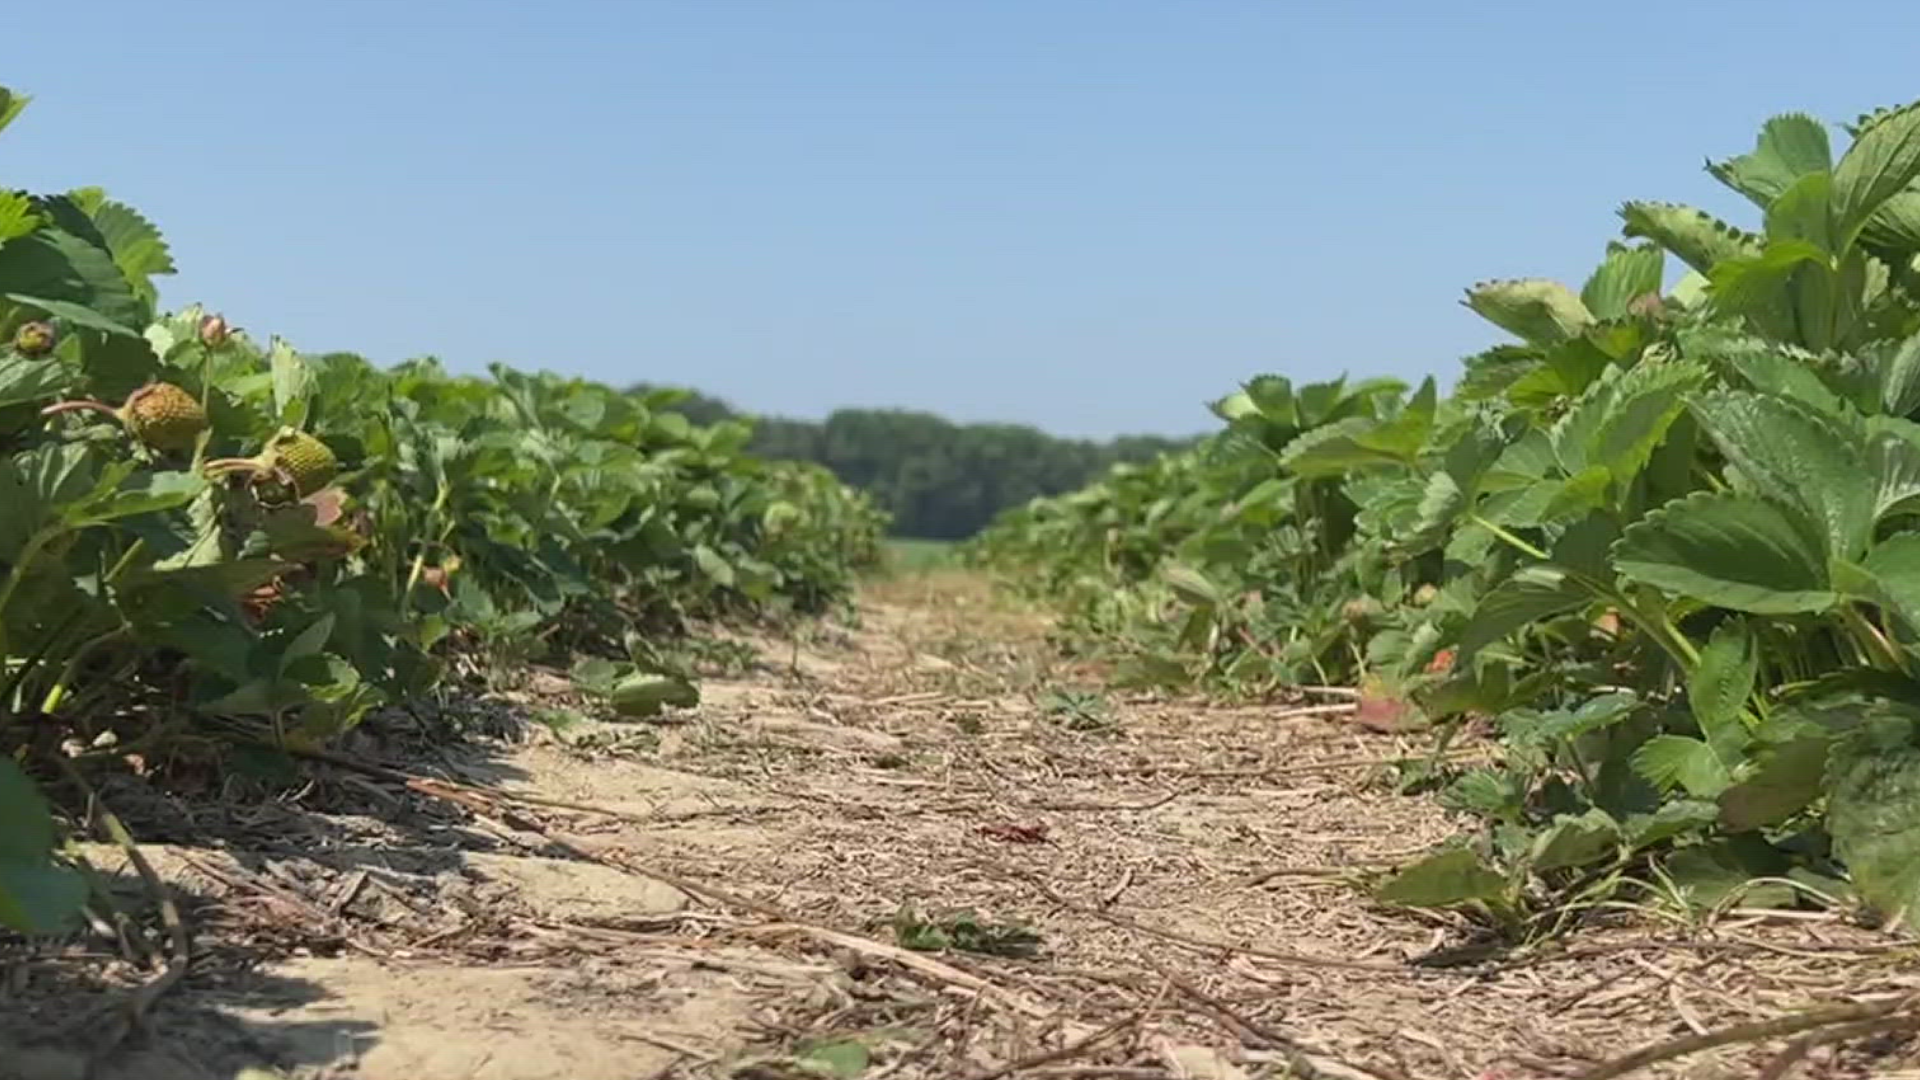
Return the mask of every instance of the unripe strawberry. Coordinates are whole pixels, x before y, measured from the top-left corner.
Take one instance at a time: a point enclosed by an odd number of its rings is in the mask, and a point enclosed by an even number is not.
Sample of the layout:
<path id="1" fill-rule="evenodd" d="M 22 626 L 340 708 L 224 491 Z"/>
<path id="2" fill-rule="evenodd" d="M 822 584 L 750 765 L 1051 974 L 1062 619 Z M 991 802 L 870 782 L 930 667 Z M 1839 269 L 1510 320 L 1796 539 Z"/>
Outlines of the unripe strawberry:
<path id="1" fill-rule="evenodd" d="M 58 341 L 57 329 L 50 323 L 43 321 L 31 321 L 22 325 L 16 332 L 13 343 L 14 348 L 19 354 L 29 357 L 41 357 L 52 351 Z"/>
<path id="2" fill-rule="evenodd" d="M 261 453 L 252 458 L 228 458 L 205 462 L 204 468 L 210 476 L 235 472 L 250 472 L 258 479 L 281 477 L 290 485 L 296 498 L 304 498 L 326 486 L 338 472 L 338 461 L 331 449 L 317 437 L 292 427 L 282 427 L 269 441 Z"/>
<path id="3" fill-rule="evenodd" d="M 42 410 L 43 416 L 83 410 L 97 412 L 115 418 L 138 440 L 153 449 L 165 452 L 183 452 L 191 449 L 208 425 L 208 417 L 200 402 L 182 388 L 166 382 L 151 382 L 132 392 L 121 407 L 115 408 L 93 400 L 80 400 L 57 403 Z"/>

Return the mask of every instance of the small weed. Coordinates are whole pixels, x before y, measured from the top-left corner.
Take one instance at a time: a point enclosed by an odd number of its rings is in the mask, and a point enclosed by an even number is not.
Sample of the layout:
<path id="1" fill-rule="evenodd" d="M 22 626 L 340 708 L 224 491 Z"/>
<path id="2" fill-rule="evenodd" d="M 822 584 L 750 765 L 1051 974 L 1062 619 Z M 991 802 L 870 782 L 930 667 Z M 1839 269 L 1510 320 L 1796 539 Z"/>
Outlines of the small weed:
<path id="1" fill-rule="evenodd" d="M 1085 732 L 1106 731 L 1116 726 L 1106 699 L 1097 692 L 1067 689 L 1050 691 L 1039 701 L 1042 711 L 1068 730 Z"/>
<path id="2" fill-rule="evenodd" d="M 902 947 L 917 951 L 939 951 L 952 950 L 988 955 L 1026 958 L 1036 955 L 1042 942 L 1039 935 L 1028 927 L 1014 922 L 987 922 L 971 911 L 960 911 L 934 919 L 923 918 L 910 906 L 904 904 L 893 920 L 896 940 Z"/>

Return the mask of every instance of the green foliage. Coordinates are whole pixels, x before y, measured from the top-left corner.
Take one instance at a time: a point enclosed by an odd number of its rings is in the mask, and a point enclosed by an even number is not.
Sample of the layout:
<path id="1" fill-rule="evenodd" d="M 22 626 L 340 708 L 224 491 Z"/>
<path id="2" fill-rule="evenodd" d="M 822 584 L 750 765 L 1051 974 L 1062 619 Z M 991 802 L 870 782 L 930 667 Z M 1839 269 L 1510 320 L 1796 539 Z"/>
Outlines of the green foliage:
<path id="1" fill-rule="evenodd" d="M 1486 823 L 1475 843 L 1438 852 L 1385 881 L 1378 896 L 1395 904 L 1471 907 L 1512 930 L 1530 905 L 1588 897 L 1629 880 L 1664 882 L 1695 904 L 1718 903 L 1753 876 L 1822 883 L 1845 871 L 1862 901 L 1912 921 L 1920 888 L 1914 802 L 1920 778 L 1920 501 L 1920 106 L 1875 113 L 1842 149 L 1804 115 L 1770 120 L 1751 153 L 1711 164 L 1708 171 L 1762 210 L 1752 233 L 1681 206 L 1628 202 L 1624 232 L 1580 290 L 1540 279 L 1481 283 L 1464 303 L 1514 339 L 1469 359 L 1451 396 L 1389 384 L 1254 379 L 1216 408 L 1225 426 L 1195 447 L 1113 470 L 1091 487 L 1004 513 L 964 554 L 1063 608 L 1071 641 L 1118 656 L 1138 683 L 1255 693 L 1303 681 L 1357 683 L 1412 700 L 1449 737 L 1467 717 L 1493 718 L 1506 760 L 1455 777 L 1443 798 Z M 1793 903 L 1802 892 L 1765 884 L 1743 901 Z M 1669 287 L 1662 274 L 1668 253 L 1691 271 Z"/>
<path id="2" fill-rule="evenodd" d="M 897 941 L 902 947 L 917 951 L 959 951 L 998 956 L 1029 957 L 1036 955 L 1041 947 L 1041 938 L 1034 930 L 1018 922 L 989 920 L 974 912 L 962 910 L 935 917 L 922 915 L 910 906 L 903 906 L 894 916 L 893 927 Z"/>
<path id="3" fill-rule="evenodd" d="M 190 727 L 279 753 L 313 748 L 353 728 L 373 707 L 433 690 L 460 650 L 573 662 L 581 684 L 621 716 L 643 717 L 698 701 L 696 687 L 656 646 L 697 621 L 817 612 L 845 600 L 856 572 L 878 560 L 886 515 L 817 466 L 751 456 L 747 423 L 695 424 L 670 409 L 673 394 L 631 394 L 580 380 L 493 367 L 488 377 L 453 376 L 428 359 L 381 370 L 352 354 L 305 355 L 278 338 L 259 344 L 198 309 L 161 315 L 152 278 L 174 269 L 160 232 L 136 212 L 92 189 L 55 196 L 7 192 L 0 200 L 0 341 L 0 435 L 0 874 L 0 922 L 19 929 L 51 926 L 81 898 L 70 877 L 53 865 L 54 824 L 23 772 L 46 772 L 45 751 L 62 743 L 149 749 Z M 159 450 L 133 436 L 150 428 L 123 398 L 155 381 L 183 388 L 170 419 L 197 439 Z M 0 125 L 25 99 L 0 91 Z"/>
<path id="4" fill-rule="evenodd" d="M 779 417 L 756 418 L 748 450 L 768 458 L 812 462 L 827 467 L 843 482 L 869 494 L 891 515 L 895 535 L 932 540 L 958 540 L 972 536 L 1001 511 L 1039 497 L 1061 494 L 1087 484 L 1113 463 L 1142 461 L 1193 441 L 1147 436 L 1124 436 L 1105 442 L 1055 438 L 1029 426 L 1006 424 L 956 424 L 933 414 L 893 409 L 840 409 L 818 422 Z M 729 404 L 709 396 L 675 390 L 678 400 L 666 406 L 704 424 L 741 417 Z"/>

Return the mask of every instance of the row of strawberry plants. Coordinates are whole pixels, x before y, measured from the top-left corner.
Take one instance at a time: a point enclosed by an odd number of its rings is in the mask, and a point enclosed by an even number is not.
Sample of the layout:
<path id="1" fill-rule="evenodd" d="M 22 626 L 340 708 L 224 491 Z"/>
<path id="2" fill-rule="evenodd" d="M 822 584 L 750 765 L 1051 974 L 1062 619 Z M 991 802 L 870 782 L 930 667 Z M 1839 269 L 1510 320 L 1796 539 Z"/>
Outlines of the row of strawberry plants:
<path id="1" fill-rule="evenodd" d="M 1007 515 L 972 544 L 971 557 L 1066 605 L 1068 630 L 1119 655 L 1130 680 L 1244 690 L 1306 681 L 1362 683 L 1409 699 L 1449 737 L 1468 719 L 1488 720 L 1504 742 L 1503 764 L 1453 776 L 1444 797 L 1486 826 L 1384 882 L 1381 895 L 1404 904 L 1471 907 L 1517 932 L 1552 908 L 1633 882 L 1712 905 L 1741 892 L 1751 904 L 1846 896 L 1920 925 L 1920 423 L 1920 105 L 1863 117 L 1838 155 L 1823 124 L 1794 113 L 1767 122 L 1752 152 L 1711 164 L 1710 173 L 1760 209 L 1760 230 L 1748 232 L 1681 205 L 1635 201 L 1620 208 L 1624 234 L 1578 291 L 1548 280 L 1494 280 L 1469 289 L 1464 303 L 1514 339 L 1468 359 L 1454 388 L 1258 378 L 1214 407 L 1225 427 L 1199 447 Z"/>
<path id="2" fill-rule="evenodd" d="M 161 315 L 154 279 L 174 269 L 162 235 L 134 210 L 93 189 L 46 195 L 0 190 L 0 624 L 0 926 L 53 926 L 80 903 L 79 882 L 56 865 L 54 827 L 31 776 L 179 752 L 184 736 L 271 755 L 316 748 L 349 730 L 379 705 L 413 699 L 445 683 L 454 660 L 482 653 L 574 663 L 577 682 L 623 715 L 643 715 L 697 699 L 688 664 L 664 647 L 697 620 L 820 611 L 848 596 L 856 572 L 879 556 L 884 515 L 817 466 L 762 461 L 745 453 L 747 424 L 694 425 L 673 410 L 675 392 L 632 395 L 579 379 L 493 367 L 489 377 L 453 376 L 428 359 L 383 370 L 352 354 L 304 355 L 279 338 L 260 343 L 201 308 Z M 0 90 L 0 128 L 17 116 L 25 100 Z"/>

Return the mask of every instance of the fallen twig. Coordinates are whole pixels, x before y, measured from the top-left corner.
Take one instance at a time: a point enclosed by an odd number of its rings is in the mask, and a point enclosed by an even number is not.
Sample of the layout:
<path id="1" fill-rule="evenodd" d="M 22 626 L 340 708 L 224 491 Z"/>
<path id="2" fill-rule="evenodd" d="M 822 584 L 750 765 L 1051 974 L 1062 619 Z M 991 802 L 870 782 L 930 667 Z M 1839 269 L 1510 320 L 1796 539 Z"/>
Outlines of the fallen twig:
<path id="1" fill-rule="evenodd" d="M 1057 904 L 1070 910 L 1101 919 L 1125 928 L 1204 951 L 1226 953 L 1235 953 L 1298 965 L 1408 976 L 1420 971 L 1473 978 L 1473 973 L 1456 973 L 1435 969 L 1418 969 L 1405 965 L 1310 956 L 1304 954 L 1281 952 L 1228 942 L 1206 939 L 1152 927 L 1115 913 L 1068 900 L 1043 881 L 1029 875 L 1017 874 Z"/>
<path id="2" fill-rule="evenodd" d="M 1870 1035 L 1920 1026 L 1920 1017 L 1908 1016 L 1894 1016 L 1885 1018 L 1838 1025 L 1810 1033 L 1794 1040 L 1758 1074 L 1756 1080 L 1784 1080 L 1793 1067 L 1803 1060 L 1814 1047 Z"/>
<path id="3" fill-rule="evenodd" d="M 105 803 L 97 791 L 71 763 L 63 760 L 61 765 L 68 779 L 78 787 L 112 840 L 122 850 L 157 904 L 172 947 L 162 971 L 132 992 L 123 1004 L 123 1022 L 95 1052 L 96 1060 L 115 1049 L 128 1035 L 144 1026 L 147 1013 L 158 1000 L 185 977 L 192 960 L 191 936 L 176 902 L 121 820 Z"/>
<path id="4" fill-rule="evenodd" d="M 1283 720 L 1345 715 L 1358 711 L 1358 705 L 1354 703 L 1341 703 L 1294 707 L 1272 714 L 1265 718 L 1276 721 Z"/>
<path id="5" fill-rule="evenodd" d="M 1142 811 L 1154 809 L 1167 804 L 1186 793 L 1188 789 L 1178 788 L 1150 801 L 1142 803 L 1082 802 L 1034 803 L 1032 808 L 1053 811 Z"/>
<path id="6" fill-rule="evenodd" d="M 1574 1080 L 1611 1080 L 1657 1063 L 1724 1046 L 1768 1041 L 1822 1028 L 1884 1021 L 1910 1008 L 1920 996 L 1911 994 L 1882 1002 L 1844 1005 L 1806 1011 L 1771 1020 L 1746 1023 L 1650 1045 L 1605 1062 L 1577 1076 Z M 1920 1025 L 1920 1017 L 1902 1017 L 1907 1020 Z"/>
<path id="7" fill-rule="evenodd" d="M 1146 1014 L 1144 1009 L 1111 1023 L 1081 1038 L 1055 1049 L 1013 1061 L 996 1068 L 972 1074 L 965 1080 L 994 1080 L 1041 1066 L 1063 1061 L 1078 1055 L 1125 1029 L 1141 1022 Z"/>
<path id="8" fill-rule="evenodd" d="M 633 862 L 612 852 L 598 851 L 527 818 L 515 819 L 514 826 L 535 833 L 574 857 L 658 881 L 693 897 L 761 915 L 774 925 L 755 928 L 758 932 L 792 930 L 842 948 L 887 959 L 948 984 L 959 986 L 1036 1019 L 1053 1019 L 1054 1011 L 1012 992 L 925 955 L 879 941 L 799 920 L 776 906 Z M 414 776 L 386 769 L 413 790 L 445 799 L 474 811 L 476 801 L 484 805 L 493 793 L 481 788 Z M 1084 1025 L 1068 1024 L 1062 1027 L 1075 1034 L 1089 1031 Z M 511 801 L 516 797 L 503 794 L 501 801 Z"/>
<path id="9" fill-rule="evenodd" d="M 1267 1029 L 1148 959 L 1146 963 L 1167 979 L 1170 985 L 1184 994 L 1237 1037 L 1244 1039 L 1250 1037 L 1283 1054 L 1292 1073 L 1307 1080 L 1407 1080 L 1398 1073 L 1357 1066 L 1340 1060 L 1291 1036 Z"/>

